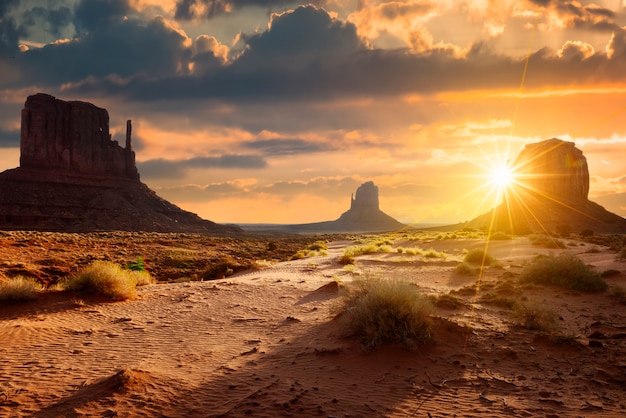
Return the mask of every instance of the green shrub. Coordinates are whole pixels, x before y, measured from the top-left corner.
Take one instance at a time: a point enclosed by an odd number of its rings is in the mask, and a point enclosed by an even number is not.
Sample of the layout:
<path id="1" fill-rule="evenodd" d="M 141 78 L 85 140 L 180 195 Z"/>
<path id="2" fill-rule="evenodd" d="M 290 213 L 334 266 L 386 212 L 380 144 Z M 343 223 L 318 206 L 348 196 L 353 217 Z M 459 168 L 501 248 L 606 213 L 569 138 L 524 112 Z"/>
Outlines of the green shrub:
<path id="1" fill-rule="evenodd" d="M 522 271 L 520 277 L 521 282 L 549 285 L 554 285 L 566 288 L 588 292 L 597 292 L 606 290 L 608 286 L 606 282 L 601 278 L 599 273 L 595 272 L 574 255 L 570 254 L 562 254 L 558 256 L 548 255 L 550 256 L 542 255 L 535 257 L 531 264 L 525 267 Z"/>
<path id="2" fill-rule="evenodd" d="M 32 300 L 37 298 L 38 292 L 43 287 L 37 282 L 34 279 L 21 276 L 17 276 L 15 277 L 4 281 L 0 281 L 0 302 L 9 303 Z"/>
<path id="3" fill-rule="evenodd" d="M 466 254 L 464 258 L 464 261 L 469 263 L 485 265 L 485 266 L 490 265 L 496 261 L 496 259 L 490 255 L 486 253 L 483 249 L 479 248 L 475 248 Z"/>
<path id="4" fill-rule="evenodd" d="M 459 275 L 468 276 L 474 276 L 478 274 L 480 269 L 467 263 L 463 262 L 463 263 L 458 264 L 455 269 L 455 274 Z"/>
<path id="5" fill-rule="evenodd" d="M 129 270 L 124 269 L 118 265 L 114 263 L 106 261 L 95 261 L 80 271 L 74 276 L 61 283 L 63 288 L 70 290 L 75 290 L 87 292 L 101 293 L 115 300 L 120 300 L 133 299 L 137 296 L 136 287 L 139 282 L 145 283 L 152 282 L 148 273 Z"/>
<path id="6" fill-rule="evenodd" d="M 125 267 L 129 270 L 136 271 L 146 271 L 144 261 L 142 257 L 138 257 L 135 262 L 131 262 Z"/>
<path id="7" fill-rule="evenodd" d="M 429 342 L 432 338 L 432 322 L 430 315 L 433 311 L 433 306 L 429 298 L 419 293 L 415 286 L 403 281 L 371 278 L 355 281 L 352 288 L 344 298 L 341 316 L 347 328 L 351 333 L 360 337 L 363 344 L 366 348 L 375 348 L 386 343 L 399 343 L 410 348 Z"/>

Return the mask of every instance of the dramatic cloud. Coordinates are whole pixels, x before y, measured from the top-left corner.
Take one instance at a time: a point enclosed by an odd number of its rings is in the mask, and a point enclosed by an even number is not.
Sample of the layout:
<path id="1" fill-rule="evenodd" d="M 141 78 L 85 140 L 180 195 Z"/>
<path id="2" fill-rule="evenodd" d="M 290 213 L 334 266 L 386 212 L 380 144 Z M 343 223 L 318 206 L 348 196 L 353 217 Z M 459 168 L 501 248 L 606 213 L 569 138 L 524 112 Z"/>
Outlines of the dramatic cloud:
<path id="1" fill-rule="evenodd" d="M 186 170 L 193 169 L 218 168 L 227 169 L 241 168 L 246 169 L 257 169 L 266 167 L 267 163 L 262 157 L 251 155 L 224 155 L 217 157 L 199 157 L 187 160 L 177 161 L 172 161 L 163 159 L 153 160 L 137 163 L 142 177 L 151 178 L 180 178 L 184 176 Z"/>
<path id="2" fill-rule="evenodd" d="M 62 31 L 72 22 L 73 16 L 72 12 L 69 7 L 64 6 L 54 9 L 49 9 L 39 6 L 24 11 L 22 15 L 24 25 L 30 28 L 36 27 L 40 29 L 43 29 L 52 35 L 57 37 L 61 36 Z"/>
<path id="3" fill-rule="evenodd" d="M 243 7 L 250 6 L 266 8 L 270 9 L 274 7 L 278 7 L 291 5 L 295 2 L 292 0 L 178 0 L 176 6 L 175 19 L 188 20 L 198 18 L 211 18 L 217 15 L 231 13 Z M 308 3 L 322 5 L 327 2 L 323 0 L 313 0 Z"/>

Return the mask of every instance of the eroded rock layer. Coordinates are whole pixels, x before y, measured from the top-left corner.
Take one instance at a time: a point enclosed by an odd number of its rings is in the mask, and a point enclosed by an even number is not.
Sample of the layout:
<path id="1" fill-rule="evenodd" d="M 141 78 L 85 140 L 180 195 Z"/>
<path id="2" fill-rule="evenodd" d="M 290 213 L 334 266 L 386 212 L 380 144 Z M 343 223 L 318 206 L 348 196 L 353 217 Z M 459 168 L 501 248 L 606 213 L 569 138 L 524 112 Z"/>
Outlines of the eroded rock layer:
<path id="1" fill-rule="evenodd" d="M 61 101 L 45 93 L 28 97 L 22 114 L 21 149 L 20 167 L 0 173 L 0 229 L 14 229 L 81 232 L 122 230 L 128 231 L 175 232 L 191 232 L 233 236 L 244 232 L 239 227 L 222 225 L 203 219 L 161 198 L 145 184 L 140 182 L 131 145 L 131 122 L 127 121 L 126 147 L 122 148 L 110 136 L 108 111 L 89 103 Z"/>

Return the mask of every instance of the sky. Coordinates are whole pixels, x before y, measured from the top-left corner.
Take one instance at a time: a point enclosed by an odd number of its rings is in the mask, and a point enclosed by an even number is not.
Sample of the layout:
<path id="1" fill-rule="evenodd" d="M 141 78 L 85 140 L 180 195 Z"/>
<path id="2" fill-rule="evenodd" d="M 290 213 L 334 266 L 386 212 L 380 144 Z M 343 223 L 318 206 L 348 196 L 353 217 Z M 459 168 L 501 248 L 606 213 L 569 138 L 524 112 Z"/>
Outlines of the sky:
<path id="1" fill-rule="evenodd" d="M 626 0 L 569 1 L 565 0 L 396 0 L 313 0 L 307 3 L 285 0 L 1 0 L 0 5 L 0 171 L 19 166 L 20 113 L 27 96 L 41 91 L 65 100 L 84 100 L 109 110 L 112 138 L 124 144 L 126 119 L 133 120 L 133 144 L 141 180 L 166 199 L 211 221 L 223 223 L 303 223 L 333 220 L 349 209 L 351 195 L 362 183 L 373 180 L 379 188 L 381 210 L 402 222 L 418 224 L 463 222 L 483 213 L 496 203 L 487 185 L 491 168 L 513 159 L 525 145 L 554 137 L 573 142 L 585 153 L 590 171 L 590 198 L 623 217 L 626 211 Z"/>

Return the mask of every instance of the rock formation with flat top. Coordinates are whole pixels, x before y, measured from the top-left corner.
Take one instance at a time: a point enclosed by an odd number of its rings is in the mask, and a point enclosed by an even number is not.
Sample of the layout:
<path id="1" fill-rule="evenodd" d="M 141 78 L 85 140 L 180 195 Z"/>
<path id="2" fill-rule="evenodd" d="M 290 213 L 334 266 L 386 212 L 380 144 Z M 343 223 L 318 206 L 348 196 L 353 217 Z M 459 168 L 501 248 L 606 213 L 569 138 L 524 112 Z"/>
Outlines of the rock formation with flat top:
<path id="1" fill-rule="evenodd" d="M 76 101 L 64 101 L 47 94 L 40 93 L 28 97 L 22 112 L 22 123 L 20 149 L 20 167 L 70 171 L 78 174 L 95 175 L 110 177 L 121 177 L 138 180 L 139 176 L 135 164 L 135 155 L 131 148 L 130 137 L 130 120 L 127 124 L 127 135 L 126 148 L 121 148 L 117 142 L 112 140 L 109 130 L 109 116 L 107 110 L 86 102 Z"/>
<path id="2" fill-rule="evenodd" d="M 488 228 L 493 223 L 493 229 L 506 232 L 519 233 L 535 232 L 552 233 L 560 229 L 560 226 L 568 226 L 572 232 L 579 232 L 585 229 L 603 233 L 626 233 L 626 219 L 607 211 L 601 206 L 588 199 L 589 187 L 589 172 L 586 159 L 581 150 L 575 147 L 574 143 L 553 138 L 541 142 L 529 144 L 522 150 L 513 163 L 517 184 L 507 192 L 505 201 L 493 210 L 467 223 L 469 227 Z"/>
<path id="3" fill-rule="evenodd" d="M 342 214 L 337 220 L 331 221 L 285 226 L 280 229 L 291 232 L 381 232 L 396 231 L 407 227 L 379 209 L 379 196 L 378 187 L 371 181 L 367 181 L 357 188 L 356 193 L 351 196 L 350 209 Z"/>
<path id="4" fill-rule="evenodd" d="M 239 227 L 219 225 L 184 210 L 161 198 L 145 184 L 140 182 L 131 145 L 131 121 L 127 122 L 125 149 L 110 137 L 108 112 L 92 104 L 78 101 L 64 101 L 42 93 L 27 97 L 22 114 L 20 167 L 0 173 L 0 229 L 14 229 L 80 232 L 121 230 L 126 231 L 175 232 L 192 232 L 225 235 L 236 235 L 244 232 Z"/>

